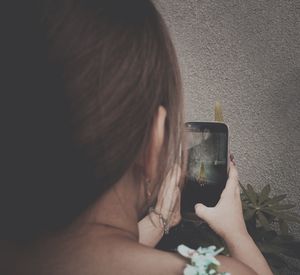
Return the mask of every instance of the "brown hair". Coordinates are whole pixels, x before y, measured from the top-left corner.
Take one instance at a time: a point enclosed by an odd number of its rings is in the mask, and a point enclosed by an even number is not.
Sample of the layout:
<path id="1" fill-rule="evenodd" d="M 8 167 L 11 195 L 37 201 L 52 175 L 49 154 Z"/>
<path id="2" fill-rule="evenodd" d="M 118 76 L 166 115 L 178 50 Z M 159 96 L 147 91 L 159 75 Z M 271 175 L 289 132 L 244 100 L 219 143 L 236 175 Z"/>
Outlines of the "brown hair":
<path id="1" fill-rule="evenodd" d="M 160 14 L 150 0 L 81 0 L 44 1 L 41 28 L 37 29 L 41 35 L 41 44 L 45 50 L 41 55 L 45 63 L 37 69 L 44 72 L 41 84 L 43 91 L 39 90 L 43 95 L 31 100 L 37 100 L 45 96 L 40 103 L 38 116 L 43 116 L 43 133 L 37 137 L 44 139 L 43 146 L 48 146 L 46 153 L 42 157 L 46 160 L 42 167 L 38 166 L 42 180 L 35 184 L 31 183 L 31 189 L 34 193 L 26 203 L 31 205 L 31 213 L 26 213 L 28 228 L 24 232 L 34 234 L 59 228 L 68 224 L 115 183 L 116 183 L 129 168 L 134 168 L 137 173 L 137 183 L 142 181 L 143 169 L 136 165 L 137 156 L 145 155 L 148 147 L 154 117 L 160 104 L 164 106 L 167 112 L 164 144 L 159 161 L 156 183 L 158 188 L 171 167 L 177 162 L 181 167 L 184 175 L 186 158 L 185 153 L 181 146 L 184 141 L 183 100 L 181 79 L 175 51 L 166 26 Z"/>

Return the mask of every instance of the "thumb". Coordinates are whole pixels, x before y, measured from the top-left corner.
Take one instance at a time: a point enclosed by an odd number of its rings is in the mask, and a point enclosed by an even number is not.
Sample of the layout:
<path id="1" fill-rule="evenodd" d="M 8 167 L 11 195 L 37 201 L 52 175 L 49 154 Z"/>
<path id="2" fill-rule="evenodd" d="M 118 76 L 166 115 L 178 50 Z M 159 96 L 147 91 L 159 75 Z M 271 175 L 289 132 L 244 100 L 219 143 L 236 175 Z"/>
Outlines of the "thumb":
<path id="1" fill-rule="evenodd" d="M 206 221 L 209 219 L 209 209 L 210 211 L 209 207 L 206 206 L 200 203 L 197 203 L 195 206 L 195 212 L 198 217 Z"/>

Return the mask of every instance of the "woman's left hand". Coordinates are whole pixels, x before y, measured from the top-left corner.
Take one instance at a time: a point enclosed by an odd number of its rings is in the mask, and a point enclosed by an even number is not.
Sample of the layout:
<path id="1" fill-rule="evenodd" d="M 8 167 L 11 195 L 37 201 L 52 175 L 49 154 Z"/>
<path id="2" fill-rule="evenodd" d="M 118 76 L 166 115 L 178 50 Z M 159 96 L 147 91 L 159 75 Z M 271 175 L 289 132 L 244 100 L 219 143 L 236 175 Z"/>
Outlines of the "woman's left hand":
<path id="1" fill-rule="evenodd" d="M 162 237 L 164 233 L 164 226 L 160 217 L 160 215 L 166 220 L 169 228 L 173 227 L 179 223 L 181 219 L 180 206 L 181 193 L 178 185 L 181 173 L 181 169 L 179 165 L 174 165 L 163 182 L 159 192 L 157 202 L 153 212 L 149 213 L 145 218 L 140 221 L 138 225 L 139 229 L 139 242 L 149 246 L 155 246 L 159 242 Z"/>
<path id="2" fill-rule="evenodd" d="M 180 207 L 181 192 L 178 184 L 181 172 L 180 166 L 176 165 L 169 172 L 160 189 L 155 209 L 156 212 L 161 213 L 162 217 L 167 220 L 170 228 L 176 225 L 180 222 L 181 218 Z"/>

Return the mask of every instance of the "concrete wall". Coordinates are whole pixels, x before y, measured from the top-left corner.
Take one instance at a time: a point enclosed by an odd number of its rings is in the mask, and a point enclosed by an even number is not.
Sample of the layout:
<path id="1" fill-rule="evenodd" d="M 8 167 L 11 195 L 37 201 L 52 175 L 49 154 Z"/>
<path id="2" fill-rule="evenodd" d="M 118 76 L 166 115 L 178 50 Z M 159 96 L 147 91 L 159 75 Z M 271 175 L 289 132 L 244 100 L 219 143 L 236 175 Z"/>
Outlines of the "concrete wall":
<path id="1" fill-rule="evenodd" d="M 245 184 L 249 183 L 259 189 L 266 184 L 270 184 L 274 193 L 287 193 L 290 200 L 296 202 L 298 214 L 300 207 L 299 195 L 300 191 L 300 45 L 299 33 L 300 29 L 300 2 L 296 0 L 200 0 L 156 0 L 155 2 L 167 22 L 176 47 L 183 77 L 186 109 L 186 121 L 206 121 L 213 120 L 214 101 L 218 100 L 222 102 L 225 119 L 231 130 L 231 147 L 235 157 L 239 171 L 241 182 Z M 293 231 L 299 237 L 300 226 L 294 226 Z"/>

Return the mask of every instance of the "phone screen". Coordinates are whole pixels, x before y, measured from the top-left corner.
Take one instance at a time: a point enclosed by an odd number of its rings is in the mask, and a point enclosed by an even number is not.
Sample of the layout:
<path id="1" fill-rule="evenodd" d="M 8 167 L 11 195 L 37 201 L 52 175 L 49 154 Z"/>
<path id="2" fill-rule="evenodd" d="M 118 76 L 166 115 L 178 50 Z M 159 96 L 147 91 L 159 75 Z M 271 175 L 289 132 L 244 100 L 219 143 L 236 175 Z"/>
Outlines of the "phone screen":
<path id="1" fill-rule="evenodd" d="M 208 206 L 212 206 L 216 205 L 225 186 L 228 175 L 228 129 L 225 123 L 195 122 L 188 122 L 184 125 L 186 126 L 187 150 L 188 156 L 187 171 L 185 179 L 185 184 L 182 193 L 182 202 L 181 200 L 183 218 L 187 213 L 194 213 L 194 205 L 200 202 Z"/>

